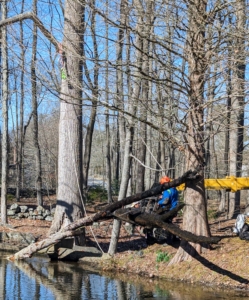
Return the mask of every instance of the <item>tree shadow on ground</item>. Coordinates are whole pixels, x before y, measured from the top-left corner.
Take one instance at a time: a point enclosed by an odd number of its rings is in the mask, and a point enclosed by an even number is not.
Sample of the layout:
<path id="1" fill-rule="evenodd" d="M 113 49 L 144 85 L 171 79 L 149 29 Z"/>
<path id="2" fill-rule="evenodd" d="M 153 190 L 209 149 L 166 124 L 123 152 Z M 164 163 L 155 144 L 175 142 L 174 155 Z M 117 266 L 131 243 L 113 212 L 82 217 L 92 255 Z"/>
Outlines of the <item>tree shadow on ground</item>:
<path id="1" fill-rule="evenodd" d="M 220 267 L 208 260 L 202 256 L 194 249 L 190 243 L 186 242 L 184 243 L 182 243 L 181 247 L 191 256 L 202 264 L 206 267 L 215 272 L 220 274 L 221 275 L 226 276 L 240 283 L 247 284 L 249 283 L 249 280 L 240 276 Z"/>

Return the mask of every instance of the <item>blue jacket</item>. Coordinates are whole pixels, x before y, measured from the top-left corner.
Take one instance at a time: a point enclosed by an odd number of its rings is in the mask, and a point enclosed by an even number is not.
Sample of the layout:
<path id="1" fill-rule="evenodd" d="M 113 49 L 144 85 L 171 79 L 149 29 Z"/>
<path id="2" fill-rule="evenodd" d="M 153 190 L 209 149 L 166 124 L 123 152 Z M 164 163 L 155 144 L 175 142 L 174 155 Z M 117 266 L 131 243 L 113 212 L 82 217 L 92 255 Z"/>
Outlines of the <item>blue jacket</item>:
<path id="1" fill-rule="evenodd" d="M 178 202 L 178 192 L 176 188 L 174 187 L 164 191 L 162 195 L 162 199 L 160 199 L 158 203 L 160 207 L 164 208 L 168 205 L 170 205 L 170 210 L 171 210 L 177 206 Z"/>

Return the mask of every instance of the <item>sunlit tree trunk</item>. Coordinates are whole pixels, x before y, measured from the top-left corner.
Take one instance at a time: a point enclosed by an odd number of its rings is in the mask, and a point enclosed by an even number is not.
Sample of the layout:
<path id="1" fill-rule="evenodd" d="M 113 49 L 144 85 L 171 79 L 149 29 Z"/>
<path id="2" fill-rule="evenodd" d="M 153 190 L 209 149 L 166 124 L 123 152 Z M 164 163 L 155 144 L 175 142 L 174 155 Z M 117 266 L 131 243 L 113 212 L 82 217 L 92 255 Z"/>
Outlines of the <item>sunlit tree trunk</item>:
<path id="1" fill-rule="evenodd" d="M 65 1 L 65 10 L 64 37 L 60 52 L 62 56 L 61 58 L 63 63 L 61 76 L 62 76 L 60 99 L 59 143 L 58 164 L 58 181 L 57 202 L 55 216 L 49 233 L 55 233 L 63 227 L 76 220 L 83 217 L 82 185 L 82 101 L 82 91 L 81 87 L 82 81 L 82 63 L 81 59 L 82 55 L 82 45 L 83 39 L 82 35 L 83 29 L 83 25 L 84 5 L 77 1 L 71 0 Z M 81 235 L 76 243 L 80 244 L 84 244 L 84 235 Z"/>
<path id="2" fill-rule="evenodd" d="M 97 105 L 99 93 L 98 88 L 99 64 L 99 59 L 97 39 L 96 32 L 96 19 L 95 4 L 95 0 L 92 0 L 91 3 L 92 10 L 90 15 L 91 17 L 91 34 L 93 47 L 94 63 L 93 80 L 91 79 L 89 70 L 85 60 L 83 61 L 84 69 L 84 74 L 86 77 L 89 85 L 91 89 L 91 93 L 90 100 L 92 103 L 91 111 L 88 124 L 86 130 L 84 142 L 83 166 L 83 197 L 85 204 L 87 200 L 88 176 L 89 172 L 90 163 L 92 147 L 92 140 L 97 111 Z M 85 50 L 83 45 L 84 54 L 85 56 Z"/>
<path id="3" fill-rule="evenodd" d="M 23 129 L 24 123 L 24 74 L 25 60 L 25 56 L 23 44 L 24 41 L 23 36 L 23 24 L 24 23 L 20 22 L 20 46 L 21 44 L 20 51 L 21 53 L 20 58 L 21 62 L 20 89 L 20 103 L 19 124 L 17 122 L 17 154 L 16 175 L 16 201 L 19 202 L 20 200 L 20 190 L 22 186 L 23 182 L 22 169 L 23 159 L 24 137 Z M 22 1 L 21 12 L 22 14 L 24 10 L 24 0 Z"/>
<path id="4" fill-rule="evenodd" d="M 188 129 L 187 134 L 188 144 L 186 156 L 186 169 L 204 168 L 204 162 L 205 154 L 204 147 L 204 129 L 203 125 L 204 121 L 203 99 L 204 85 L 204 77 L 206 69 L 205 48 L 205 27 L 203 20 L 206 13 L 206 2 L 202 0 L 196 0 L 189 3 L 189 16 L 188 49 L 189 77 L 190 86 L 189 95 Z M 210 235 L 207 219 L 207 210 L 204 183 L 204 174 L 203 169 L 201 169 L 200 174 L 203 177 L 195 184 L 187 185 L 184 195 L 186 206 L 183 217 L 183 229 L 198 235 L 206 236 Z M 203 245 L 190 243 L 185 241 L 181 241 L 180 247 L 170 264 L 173 264 L 183 260 L 188 260 L 195 255 L 196 252 L 201 253 L 205 249 Z"/>
<path id="5" fill-rule="evenodd" d="M 7 202 L 8 168 L 8 66 L 7 35 L 7 31 L 6 27 L 2 27 L 1 33 L 2 45 L 1 49 L 2 53 L 2 58 L 1 56 L 2 62 L 2 116 L 3 120 L 2 137 L 2 169 L 1 190 L 1 221 L 3 225 L 7 224 Z M 1 9 L 2 19 L 3 20 L 7 18 L 7 0 L 3 0 L 1 5 Z"/>
<path id="6" fill-rule="evenodd" d="M 111 160 L 110 139 L 110 131 L 109 114 L 109 110 L 107 107 L 105 111 L 106 115 L 105 121 L 106 135 L 106 179 L 107 187 L 108 203 L 110 203 L 113 201 L 112 199 L 111 180 L 112 182 L 111 165 Z M 109 46 L 108 39 L 109 35 L 108 31 L 109 27 L 107 21 L 106 23 L 106 66 L 105 85 L 105 89 L 106 103 L 109 103 L 109 85 L 108 87 L 109 81 L 109 68 L 108 64 L 109 50 Z M 107 3 L 107 10 L 106 14 L 108 17 L 108 0 Z"/>
<path id="7" fill-rule="evenodd" d="M 35 179 L 37 195 L 37 205 L 43 205 L 42 192 L 41 193 L 42 185 L 42 180 L 41 159 L 41 155 L 39 142 L 38 137 L 38 115 L 37 92 L 37 83 L 36 72 L 37 38 L 37 27 L 34 23 L 33 34 L 32 50 L 31 73 L 32 96 L 32 104 L 33 126 L 33 140 L 34 146 L 35 168 Z M 37 14 L 37 0 L 33 0 L 33 11 L 36 16 Z"/>
<path id="8" fill-rule="evenodd" d="M 244 148 L 243 142 L 244 140 L 244 117 L 245 95 L 245 69 L 246 65 L 245 60 L 245 35 L 246 17 L 245 13 L 246 9 L 244 0 L 236 0 L 236 38 L 234 46 L 234 61 L 232 81 L 232 90 L 231 107 L 232 115 L 231 113 L 230 136 L 230 176 L 240 177 L 242 173 L 243 150 Z M 234 193 L 230 193 L 229 204 L 229 212 L 228 217 L 231 218 L 240 212 L 240 191 Z"/>

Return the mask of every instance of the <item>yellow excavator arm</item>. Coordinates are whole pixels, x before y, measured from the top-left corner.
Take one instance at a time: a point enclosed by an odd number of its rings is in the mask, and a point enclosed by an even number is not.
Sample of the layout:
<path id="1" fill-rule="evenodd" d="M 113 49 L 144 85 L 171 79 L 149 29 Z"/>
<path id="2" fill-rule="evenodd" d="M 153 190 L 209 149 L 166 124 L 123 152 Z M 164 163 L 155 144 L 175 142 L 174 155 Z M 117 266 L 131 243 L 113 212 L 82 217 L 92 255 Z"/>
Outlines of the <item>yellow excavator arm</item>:
<path id="1" fill-rule="evenodd" d="M 220 179 L 206 179 L 204 180 L 205 188 L 207 189 L 220 190 L 224 189 L 229 190 L 232 192 L 236 192 L 240 190 L 242 190 L 249 189 L 249 177 L 240 177 L 238 178 L 234 176 L 227 176 L 226 178 Z M 180 191 L 184 190 L 185 188 L 185 184 L 183 184 L 179 186 L 176 188 Z"/>

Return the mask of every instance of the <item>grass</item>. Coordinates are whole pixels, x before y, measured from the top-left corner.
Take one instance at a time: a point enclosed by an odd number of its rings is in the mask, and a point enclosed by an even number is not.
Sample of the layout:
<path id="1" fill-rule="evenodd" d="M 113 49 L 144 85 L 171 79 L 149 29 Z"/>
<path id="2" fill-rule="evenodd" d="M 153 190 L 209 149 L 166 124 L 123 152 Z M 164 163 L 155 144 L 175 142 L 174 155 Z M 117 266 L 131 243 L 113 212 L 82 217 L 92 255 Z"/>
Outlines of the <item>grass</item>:
<path id="1" fill-rule="evenodd" d="M 156 261 L 157 263 L 162 262 L 167 262 L 169 261 L 171 257 L 170 254 L 166 253 L 168 252 L 164 252 L 160 250 L 157 252 Z"/>

